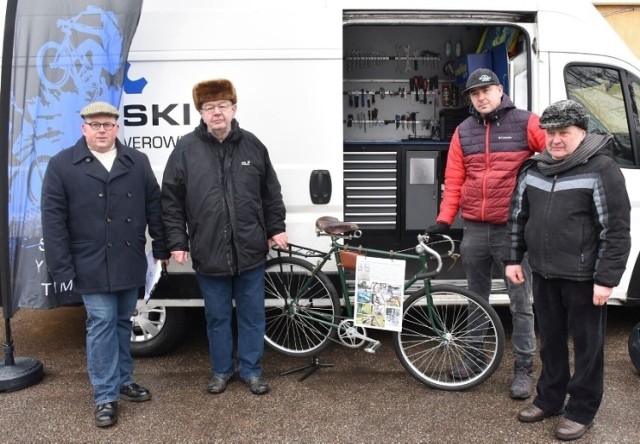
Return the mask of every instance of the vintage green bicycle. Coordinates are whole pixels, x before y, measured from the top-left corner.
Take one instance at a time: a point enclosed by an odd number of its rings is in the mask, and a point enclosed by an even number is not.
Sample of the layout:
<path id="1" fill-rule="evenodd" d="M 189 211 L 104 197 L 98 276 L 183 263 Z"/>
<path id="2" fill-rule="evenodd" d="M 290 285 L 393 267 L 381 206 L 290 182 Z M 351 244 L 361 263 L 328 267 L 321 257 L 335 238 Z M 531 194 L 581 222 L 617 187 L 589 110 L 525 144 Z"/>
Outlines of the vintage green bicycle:
<path id="1" fill-rule="evenodd" d="M 331 248 L 326 252 L 291 244 L 287 250 L 277 250 L 276 256 L 267 261 L 265 275 L 266 344 L 276 352 L 293 357 L 312 357 L 316 364 L 318 355 L 332 342 L 337 342 L 347 347 L 356 348 L 366 344 L 365 351 L 375 353 L 381 343 L 368 335 L 366 328 L 354 322 L 354 305 L 349 294 L 346 264 L 356 254 L 418 262 L 420 266 L 418 272 L 404 281 L 405 299 L 402 309 L 402 331 L 391 332 L 394 349 L 403 366 L 414 378 L 432 388 L 453 391 L 475 387 L 488 379 L 498 367 L 504 351 L 504 331 L 499 316 L 487 301 L 465 288 L 443 284 L 432 284 L 431 279 L 439 273 L 442 267 L 442 254 L 435 250 L 440 246 L 447 246 L 446 256 L 453 257 L 455 244 L 449 236 L 419 235 L 415 253 L 386 251 L 349 245 L 349 241 L 360 238 L 363 233 L 356 224 L 343 222 L 333 217 L 320 217 L 316 223 L 316 235 L 331 237 Z M 336 261 L 340 294 L 323 268 L 332 259 Z M 423 285 L 415 291 L 407 291 L 420 281 Z M 430 271 L 427 266 L 435 261 L 437 266 Z"/>

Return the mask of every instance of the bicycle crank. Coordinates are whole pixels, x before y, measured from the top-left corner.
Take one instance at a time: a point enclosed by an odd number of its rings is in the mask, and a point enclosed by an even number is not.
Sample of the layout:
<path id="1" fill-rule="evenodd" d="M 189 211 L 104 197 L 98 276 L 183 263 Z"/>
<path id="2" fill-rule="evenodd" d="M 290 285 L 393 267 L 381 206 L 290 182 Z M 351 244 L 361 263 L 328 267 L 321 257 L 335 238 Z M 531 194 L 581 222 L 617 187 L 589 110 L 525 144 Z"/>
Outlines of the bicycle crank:
<path id="1" fill-rule="evenodd" d="M 340 322 L 338 329 L 338 338 L 343 345 L 350 348 L 357 348 L 362 346 L 366 342 L 370 343 L 365 349 L 366 352 L 371 353 L 376 353 L 377 349 L 380 347 L 381 343 L 368 337 L 366 328 L 359 326 L 355 326 L 353 319 L 345 319 Z"/>

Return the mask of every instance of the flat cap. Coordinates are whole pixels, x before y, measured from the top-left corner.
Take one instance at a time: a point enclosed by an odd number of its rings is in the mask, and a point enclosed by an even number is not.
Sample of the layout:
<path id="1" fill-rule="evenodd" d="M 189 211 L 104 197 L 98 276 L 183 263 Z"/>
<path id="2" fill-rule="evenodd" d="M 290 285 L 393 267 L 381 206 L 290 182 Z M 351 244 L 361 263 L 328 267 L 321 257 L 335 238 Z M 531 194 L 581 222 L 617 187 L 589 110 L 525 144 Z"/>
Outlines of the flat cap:
<path id="1" fill-rule="evenodd" d="M 98 102 L 94 102 L 86 106 L 82 109 L 80 113 L 81 117 L 85 117 L 97 115 L 109 115 L 118 118 L 120 114 L 119 113 L 118 109 L 109 103 L 100 101 Z"/>

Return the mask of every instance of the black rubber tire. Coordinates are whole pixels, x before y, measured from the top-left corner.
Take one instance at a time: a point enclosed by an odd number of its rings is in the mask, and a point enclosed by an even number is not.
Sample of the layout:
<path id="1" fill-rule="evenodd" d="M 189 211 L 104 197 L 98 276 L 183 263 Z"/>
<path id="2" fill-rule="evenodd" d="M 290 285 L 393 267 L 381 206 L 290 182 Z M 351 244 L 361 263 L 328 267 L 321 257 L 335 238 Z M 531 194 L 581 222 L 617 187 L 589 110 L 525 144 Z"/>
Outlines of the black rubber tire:
<path id="1" fill-rule="evenodd" d="M 637 323 L 632 329 L 629 336 L 628 343 L 628 347 L 630 358 L 637 372 L 640 374 L 640 323 Z"/>
<path id="2" fill-rule="evenodd" d="M 433 313 L 428 310 L 424 288 L 408 296 L 403 307 L 402 332 L 393 332 L 392 339 L 395 351 L 404 368 L 417 380 L 432 388 L 449 391 L 465 390 L 476 386 L 487 380 L 499 366 L 504 352 L 504 330 L 499 316 L 487 301 L 467 289 L 450 285 L 433 285 L 430 292 L 434 302 Z M 478 361 L 469 377 L 454 377 L 451 369 L 461 362 L 463 358 L 472 358 Z M 476 309 L 478 326 L 468 326 L 468 307 Z"/>
<path id="3" fill-rule="evenodd" d="M 265 341 L 268 347 L 286 356 L 299 357 L 315 356 L 327 347 L 337 336 L 336 326 L 341 307 L 337 291 L 327 275 L 322 272 L 316 273 L 305 294 L 299 295 L 302 282 L 301 278 L 310 276 L 315 266 L 304 260 L 292 257 L 282 257 L 268 260 L 265 266 Z M 318 318 L 326 320 L 319 323 Z M 291 300 L 299 297 L 299 300 Z"/>

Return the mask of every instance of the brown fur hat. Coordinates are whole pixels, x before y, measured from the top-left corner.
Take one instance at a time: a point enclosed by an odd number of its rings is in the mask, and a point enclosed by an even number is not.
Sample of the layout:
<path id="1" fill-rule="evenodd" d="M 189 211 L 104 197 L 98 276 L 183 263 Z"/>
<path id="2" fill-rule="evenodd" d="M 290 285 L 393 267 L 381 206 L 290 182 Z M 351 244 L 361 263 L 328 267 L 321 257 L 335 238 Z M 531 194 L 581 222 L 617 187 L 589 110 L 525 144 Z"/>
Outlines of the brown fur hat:
<path id="1" fill-rule="evenodd" d="M 224 79 L 215 79 L 213 80 L 203 81 L 198 83 L 194 86 L 192 91 L 193 99 L 196 109 L 200 110 L 203 104 L 210 101 L 229 100 L 234 104 L 236 104 L 237 100 L 236 90 L 231 81 Z"/>

